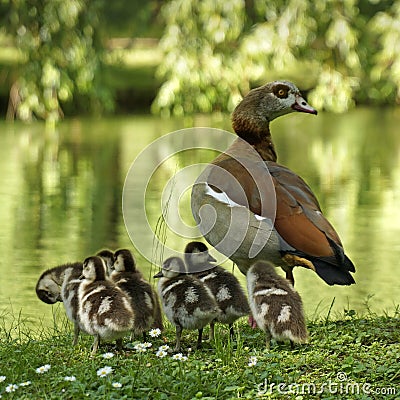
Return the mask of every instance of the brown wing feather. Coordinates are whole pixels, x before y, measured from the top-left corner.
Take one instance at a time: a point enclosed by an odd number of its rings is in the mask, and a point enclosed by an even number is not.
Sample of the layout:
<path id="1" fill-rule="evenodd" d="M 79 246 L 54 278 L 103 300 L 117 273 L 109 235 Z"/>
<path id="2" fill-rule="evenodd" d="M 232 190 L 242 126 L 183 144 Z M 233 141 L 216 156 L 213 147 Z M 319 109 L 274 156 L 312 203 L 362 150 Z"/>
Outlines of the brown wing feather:
<path id="1" fill-rule="evenodd" d="M 341 243 L 337 234 L 331 225 L 322 214 L 318 201 L 305 181 L 288 169 L 273 162 L 260 163 L 229 158 L 215 164 L 217 168 L 209 175 L 209 183 L 221 191 L 225 192 L 232 200 L 239 204 L 247 207 L 256 214 L 266 217 L 271 218 L 271 207 L 276 207 L 275 228 L 285 241 L 295 249 L 311 256 L 322 257 L 335 255 L 327 239 L 327 236 L 341 247 Z M 271 174 L 275 194 L 266 178 L 267 176 L 266 165 Z M 229 172 L 230 180 L 218 167 Z"/>

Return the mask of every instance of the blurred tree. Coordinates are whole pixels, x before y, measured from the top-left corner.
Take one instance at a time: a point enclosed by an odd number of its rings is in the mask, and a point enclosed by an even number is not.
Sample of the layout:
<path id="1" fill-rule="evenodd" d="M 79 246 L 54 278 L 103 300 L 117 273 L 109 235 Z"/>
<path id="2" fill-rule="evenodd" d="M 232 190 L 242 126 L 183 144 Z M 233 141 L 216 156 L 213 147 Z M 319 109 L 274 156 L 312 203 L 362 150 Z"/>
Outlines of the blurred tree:
<path id="1" fill-rule="evenodd" d="M 167 26 L 161 45 L 166 57 L 159 69 L 159 76 L 164 82 L 153 105 L 153 110 L 178 115 L 216 110 L 231 111 L 237 102 L 240 89 L 245 90 L 255 84 L 278 78 L 294 79 L 301 88 L 313 89 L 309 92 L 310 101 L 318 108 L 338 112 L 346 111 L 358 101 L 380 103 L 400 102 L 400 0 L 322 0 L 317 2 L 310 0 L 279 0 L 272 2 L 261 0 L 237 0 L 230 2 L 219 0 L 199 2 L 192 0 L 172 0 L 162 9 Z"/>
<path id="2" fill-rule="evenodd" d="M 24 56 L 25 61 L 19 65 L 18 79 L 14 84 L 11 94 L 9 116 L 16 114 L 21 120 L 30 120 L 34 115 L 49 121 L 57 121 L 62 113 L 61 104 L 71 101 L 74 96 L 79 98 L 87 111 L 99 111 L 113 108 L 113 100 L 110 92 L 102 83 L 101 77 L 102 55 L 102 46 L 99 36 L 99 11 L 103 4 L 103 0 L 2 0 L 0 5 L 7 33 L 13 35 L 16 45 Z"/>

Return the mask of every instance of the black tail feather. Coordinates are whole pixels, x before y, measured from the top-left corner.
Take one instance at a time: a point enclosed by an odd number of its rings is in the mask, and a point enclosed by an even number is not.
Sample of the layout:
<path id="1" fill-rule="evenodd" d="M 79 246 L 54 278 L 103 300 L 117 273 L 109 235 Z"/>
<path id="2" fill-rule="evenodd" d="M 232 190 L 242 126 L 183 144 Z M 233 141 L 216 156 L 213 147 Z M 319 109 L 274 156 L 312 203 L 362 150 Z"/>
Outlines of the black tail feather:
<path id="1" fill-rule="evenodd" d="M 336 265 L 333 265 L 323 260 L 319 259 L 313 259 L 312 261 L 315 268 L 317 274 L 329 285 L 350 285 L 355 283 L 353 276 L 347 270 L 340 268 Z"/>

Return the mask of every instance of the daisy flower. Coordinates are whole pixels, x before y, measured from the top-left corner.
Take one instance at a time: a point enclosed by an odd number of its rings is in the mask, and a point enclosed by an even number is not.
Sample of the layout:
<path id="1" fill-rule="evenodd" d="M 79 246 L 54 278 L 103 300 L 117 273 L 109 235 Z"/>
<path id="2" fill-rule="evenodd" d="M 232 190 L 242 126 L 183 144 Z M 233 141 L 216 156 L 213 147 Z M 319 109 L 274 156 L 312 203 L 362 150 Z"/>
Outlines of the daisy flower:
<path id="1" fill-rule="evenodd" d="M 22 387 L 31 385 L 31 381 L 27 381 L 20 383 L 19 386 Z"/>
<path id="2" fill-rule="evenodd" d="M 185 355 L 184 357 L 182 353 L 176 353 L 178 354 L 174 354 L 172 357 L 174 360 L 185 361 L 187 360 L 187 358 Z"/>
<path id="3" fill-rule="evenodd" d="M 51 365 L 47 364 L 46 365 L 39 367 L 36 369 L 36 373 L 41 374 L 42 374 L 48 371 L 49 369 L 50 371 Z"/>
<path id="4" fill-rule="evenodd" d="M 6 380 L 6 376 L 0 376 L 0 383 Z"/>
<path id="5" fill-rule="evenodd" d="M 101 368 L 98 370 L 97 371 L 97 375 L 102 378 L 108 375 L 113 372 L 113 371 L 112 367 L 108 366 L 104 366 L 106 367 Z"/>
<path id="6" fill-rule="evenodd" d="M 14 384 L 9 384 L 5 389 L 6 392 L 9 393 L 14 392 L 18 389 L 18 385 Z"/>
<path id="7" fill-rule="evenodd" d="M 155 328 L 151 330 L 150 329 L 149 335 L 154 338 L 154 337 L 158 337 L 161 333 L 161 330 L 159 328 Z"/>
<path id="8" fill-rule="evenodd" d="M 108 352 L 103 354 L 102 353 L 102 357 L 105 359 L 109 359 L 115 356 L 114 355 L 114 354 L 110 352 Z"/>
<path id="9" fill-rule="evenodd" d="M 170 347 L 167 345 L 163 345 L 161 346 L 160 346 L 158 350 L 161 351 L 167 351 Z"/>
<path id="10" fill-rule="evenodd" d="M 76 381 L 76 377 L 74 376 L 66 376 L 65 378 L 64 376 L 64 381 L 67 381 L 72 382 Z"/>
<path id="11" fill-rule="evenodd" d="M 134 346 L 134 349 L 138 352 L 146 352 L 146 350 L 147 346 L 143 343 L 139 343 Z"/>
<path id="12" fill-rule="evenodd" d="M 156 352 L 156 356 L 160 358 L 164 358 L 163 357 L 167 356 L 167 352 L 163 350 L 160 350 L 160 349 Z"/>
<path id="13" fill-rule="evenodd" d="M 113 382 L 112 385 L 114 388 L 121 388 L 122 386 L 123 385 L 119 382 Z"/>
<path id="14" fill-rule="evenodd" d="M 257 357 L 255 356 L 251 356 L 249 359 L 248 366 L 251 367 L 255 366 L 257 363 Z"/>
<path id="15" fill-rule="evenodd" d="M 144 342 L 146 343 L 143 343 L 143 345 L 145 348 L 149 348 L 152 347 L 152 343 L 148 342 Z"/>

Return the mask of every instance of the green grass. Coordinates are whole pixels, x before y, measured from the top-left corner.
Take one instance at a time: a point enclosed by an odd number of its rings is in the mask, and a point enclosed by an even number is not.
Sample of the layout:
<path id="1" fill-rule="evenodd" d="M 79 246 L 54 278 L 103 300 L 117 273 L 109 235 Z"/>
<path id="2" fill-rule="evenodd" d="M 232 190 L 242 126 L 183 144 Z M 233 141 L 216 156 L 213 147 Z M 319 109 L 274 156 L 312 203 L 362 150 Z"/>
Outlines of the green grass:
<path id="1" fill-rule="evenodd" d="M 82 336 L 77 347 L 72 347 L 72 328 L 63 317 L 55 317 L 54 327 L 32 332 L 16 317 L 10 329 L 0 325 L 0 376 L 6 376 L 0 384 L 0 395 L 5 399 L 79 399 L 83 398 L 104 399 L 199 399 L 271 398 L 306 399 L 310 398 L 333 399 L 394 399 L 400 397 L 400 345 L 399 308 L 389 315 L 377 316 L 370 313 L 364 316 L 358 315 L 351 311 L 345 311 L 342 315 L 309 322 L 310 343 L 291 350 L 288 344 L 273 344 L 270 351 L 265 350 L 263 332 L 249 328 L 244 318 L 236 327 L 236 339 L 230 343 L 228 331 L 224 325 L 217 326 L 215 343 L 205 342 L 202 350 L 189 350 L 196 340 L 196 332 L 185 331 L 184 341 L 186 361 L 174 360 L 171 353 L 161 359 L 155 355 L 160 345 L 174 346 L 174 330 L 170 324 L 160 337 L 148 339 L 153 345 L 144 352 L 135 351 L 135 343 L 125 342 L 125 349 L 118 353 L 112 344 L 105 344 L 101 346 L 97 355 L 90 357 L 91 337 Z M 96 372 L 105 366 L 112 367 L 112 373 L 100 378 Z M 39 374 L 36 369 L 47 364 L 51 366 L 49 370 Z M 249 366 L 249 358 L 254 355 L 257 359 L 256 365 Z M 114 356 L 108 359 L 102 357 L 105 352 L 112 352 Z M 14 392 L 9 392 L 11 383 L 19 386 Z M 75 377 L 75 381 L 66 381 L 65 377 Z M 31 382 L 26 386 L 21 386 L 22 382 Z"/>

